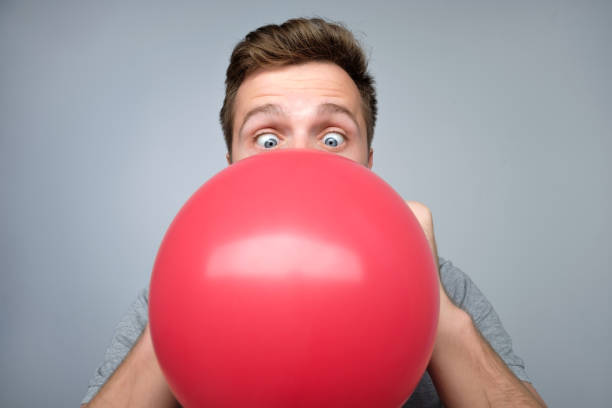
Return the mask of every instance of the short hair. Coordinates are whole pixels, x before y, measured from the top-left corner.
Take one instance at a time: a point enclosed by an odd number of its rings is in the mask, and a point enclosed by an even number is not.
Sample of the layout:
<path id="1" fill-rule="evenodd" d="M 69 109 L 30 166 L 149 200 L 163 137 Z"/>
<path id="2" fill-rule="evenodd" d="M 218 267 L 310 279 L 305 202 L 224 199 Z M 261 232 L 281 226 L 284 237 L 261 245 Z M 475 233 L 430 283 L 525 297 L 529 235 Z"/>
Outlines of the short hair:
<path id="1" fill-rule="evenodd" d="M 373 76 L 368 72 L 366 56 L 361 46 L 352 33 L 340 23 L 332 23 L 320 18 L 298 18 L 288 20 L 280 25 L 271 24 L 263 26 L 247 34 L 244 39 L 237 44 L 233 50 L 227 70 L 225 83 L 226 87 L 224 102 L 220 112 L 220 120 L 228 151 L 231 155 L 235 98 L 240 86 L 247 76 L 260 68 L 285 66 L 317 61 L 334 63 L 343 69 L 355 83 L 361 97 L 363 113 L 366 125 L 368 151 L 371 146 L 377 114 L 377 102 Z"/>

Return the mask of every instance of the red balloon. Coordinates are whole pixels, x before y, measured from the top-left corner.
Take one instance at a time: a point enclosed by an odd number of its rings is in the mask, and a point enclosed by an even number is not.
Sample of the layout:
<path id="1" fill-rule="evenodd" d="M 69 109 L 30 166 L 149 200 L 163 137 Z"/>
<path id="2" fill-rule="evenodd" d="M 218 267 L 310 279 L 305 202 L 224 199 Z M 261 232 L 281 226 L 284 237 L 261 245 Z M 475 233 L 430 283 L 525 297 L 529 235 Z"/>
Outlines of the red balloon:
<path id="1" fill-rule="evenodd" d="M 248 157 L 219 172 L 194 193 L 177 215 L 167 231 L 156 258 L 150 286 L 149 311 L 152 340 L 160 366 L 176 398 L 184 407 L 399 407 L 408 399 L 424 372 L 431 355 L 436 332 L 439 306 L 437 271 L 423 231 L 406 203 L 389 185 L 364 166 L 346 158 L 319 150 L 281 149 Z"/>

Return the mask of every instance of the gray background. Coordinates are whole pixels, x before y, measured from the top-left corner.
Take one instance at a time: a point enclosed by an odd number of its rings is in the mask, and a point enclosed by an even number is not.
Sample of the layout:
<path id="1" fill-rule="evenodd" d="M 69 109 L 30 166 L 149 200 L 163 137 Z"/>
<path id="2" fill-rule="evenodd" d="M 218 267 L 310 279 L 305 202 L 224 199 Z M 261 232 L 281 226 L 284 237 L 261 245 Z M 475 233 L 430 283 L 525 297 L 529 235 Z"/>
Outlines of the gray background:
<path id="1" fill-rule="evenodd" d="M 606 406 L 612 397 L 611 318 L 609 289 L 612 284 L 610 247 L 611 149 L 611 2 L 524 1 L 402 2 L 311 1 L 305 6 L 278 1 L 206 3 L 202 2 L 51 2 L 1 1 L 0 6 L 0 370 L 0 406 L 77 406 L 122 314 L 148 280 L 156 250 L 175 213 L 195 189 L 225 166 L 224 146 L 217 118 L 223 95 L 224 71 L 233 45 L 252 28 L 296 16 L 323 16 L 345 22 L 366 45 L 378 84 L 380 115 L 374 143 L 374 169 L 406 198 L 423 201 L 433 210 L 440 253 L 467 272 L 495 305 L 539 392 L 551 406 Z"/>

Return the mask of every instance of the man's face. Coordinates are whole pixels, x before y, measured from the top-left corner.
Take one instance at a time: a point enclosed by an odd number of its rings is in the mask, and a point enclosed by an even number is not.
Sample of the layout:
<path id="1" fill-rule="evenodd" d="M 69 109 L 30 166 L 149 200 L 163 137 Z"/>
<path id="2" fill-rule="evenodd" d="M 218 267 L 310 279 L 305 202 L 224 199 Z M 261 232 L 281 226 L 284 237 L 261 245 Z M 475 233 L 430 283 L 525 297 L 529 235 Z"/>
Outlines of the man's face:
<path id="1" fill-rule="evenodd" d="M 228 164 L 271 149 L 288 148 L 304 148 L 324 150 L 353 160 L 370 168 L 372 167 L 373 151 L 368 149 L 366 128 L 359 91 L 349 75 L 337 65 L 326 62 L 310 62 L 304 64 L 259 70 L 248 76 L 239 88 L 236 96 L 232 148 L 231 155 L 227 153 Z"/>

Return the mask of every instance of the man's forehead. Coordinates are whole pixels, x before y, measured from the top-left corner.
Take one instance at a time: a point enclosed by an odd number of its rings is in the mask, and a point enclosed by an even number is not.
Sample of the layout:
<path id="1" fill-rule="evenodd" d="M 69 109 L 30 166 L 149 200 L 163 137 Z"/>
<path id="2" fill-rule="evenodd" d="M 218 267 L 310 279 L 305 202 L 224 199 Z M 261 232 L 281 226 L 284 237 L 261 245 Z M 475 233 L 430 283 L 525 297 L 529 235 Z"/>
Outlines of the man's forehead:
<path id="1" fill-rule="evenodd" d="M 296 103 L 306 111 L 312 112 L 318 115 L 341 113 L 350 115 L 354 115 L 349 109 L 341 104 L 330 102 L 326 102 L 318 104 L 312 104 L 302 103 L 305 101 L 301 100 Z M 257 114 L 263 114 L 277 116 L 287 116 L 301 113 L 298 111 L 291 111 L 281 104 L 273 103 L 264 103 L 266 104 L 259 105 L 249 110 L 247 115 L 250 116 Z M 245 120 L 249 118 L 246 116 Z"/>
<path id="2" fill-rule="evenodd" d="M 294 118 L 327 114 L 343 114 L 348 117 L 356 124 L 358 128 L 365 132 L 365 121 L 361 96 L 353 80 L 342 68 L 335 64 L 328 62 L 310 62 L 302 64 L 260 69 L 248 75 L 238 89 L 234 106 L 233 126 L 235 134 L 241 135 L 240 131 L 250 117 L 264 115 L 293 117 Z"/>
<path id="3" fill-rule="evenodd" d="M 247 111 L 258 105 L 264 105 L 268 103 L 274 103 L 285 105 L 291 104 L 295 108 L 305 105 L 311 106 L 320 104 L 323 97 L 341 105 L 353 105 L 360 102 L 360 94 L 355 84 L 347 73 L 340 67 L 331 63 L 311 62 L 311 63 L 263 69 L 256 71 L 248 76 L 239 87 L 236 98 L 236 114 L 241 110 Z"/>
<path id="4" fill-rule="evenodd" d="M 247 76 L 240 86 L 237 93 L 237 99 L 253 99 L 278 96 L 284 96 L 312 94 L 314 96 L 326 96 L 332 98 L 341 98 L 352 99 L 359 96 L 359 92 L 354 82 L 344 70 L 335 64 L 318 62 L 312 62 L 304 64 L 260 69 Z"/>

